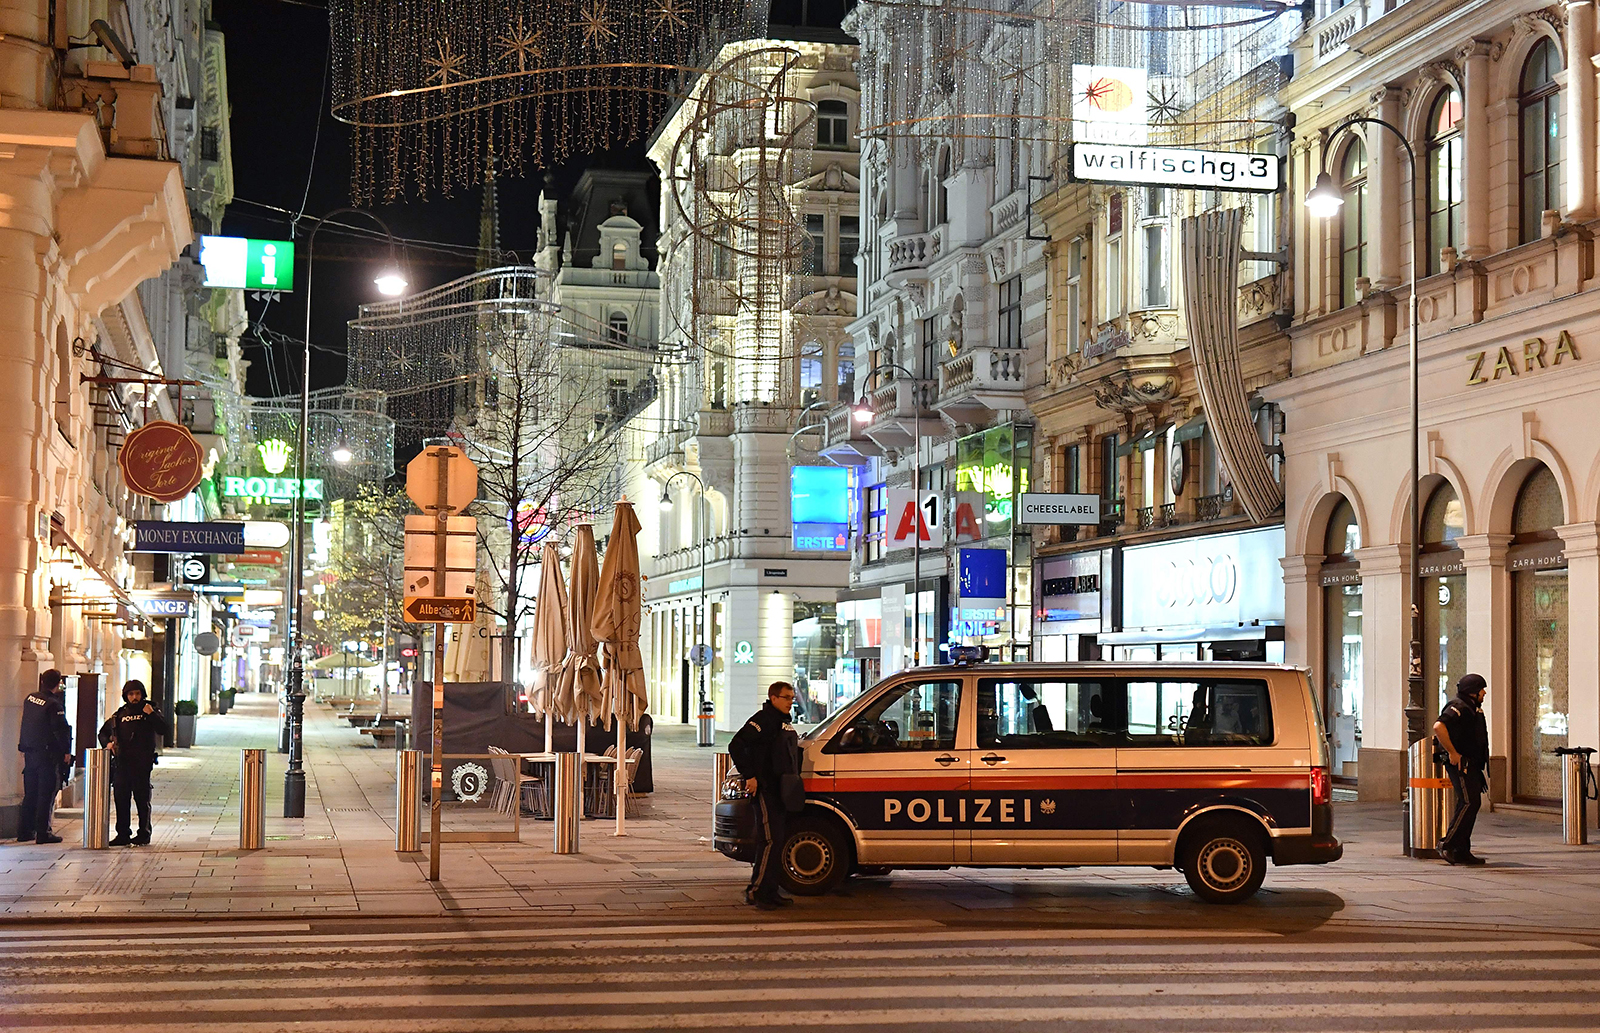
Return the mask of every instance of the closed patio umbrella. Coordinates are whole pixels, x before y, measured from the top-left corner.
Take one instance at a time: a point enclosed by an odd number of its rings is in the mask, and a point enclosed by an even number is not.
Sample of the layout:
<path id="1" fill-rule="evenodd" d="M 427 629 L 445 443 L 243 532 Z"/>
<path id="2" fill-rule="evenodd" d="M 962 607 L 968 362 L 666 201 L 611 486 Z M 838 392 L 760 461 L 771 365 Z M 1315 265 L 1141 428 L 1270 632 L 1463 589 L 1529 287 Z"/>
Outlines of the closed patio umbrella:
<path id="1" fill-rule="evenodd" d="M 582 524 L 577 526 L 571 565 L 567 651 L 561 666 L 556 694 L 556 708 L 562 719 L 577 726 L 579 737 L 578 749 L 581 754 L 584 749 L 583 737 L 586 724 L 604 713 L 604 697 L 597 654 L 599 646 L 590 627 L 599 583 L 599 569 L 592 525 Z"/>
<path id="2" fill-rule="evenodd" d="M 602 566 L 591 629 L 600 646 L 607 718 L 616 719 L 617 751 L 615 779 L 617 835 L 623 835 L 626 789 L 626 730 L 636 728 L 648 705 L 639 640 L 642 616 L 640 568 L 636 537 L 641 527 L 630 503 L 624 501 L 617 503 L 608 546 Z"/>
<path id="3" fill-rule="evenodd" d="M 562 663 L 567 651 L 568 603 L 561 573 L 559 555 L 553 543 L 546 542 L 541 551 L 541 576 L 536 605 L 532 644 L 532 682 L 529 698 L 532 710 L 545 716 L 546 752 L 550 749 L 552 720 L 560 714 L 555 702 Z"/>

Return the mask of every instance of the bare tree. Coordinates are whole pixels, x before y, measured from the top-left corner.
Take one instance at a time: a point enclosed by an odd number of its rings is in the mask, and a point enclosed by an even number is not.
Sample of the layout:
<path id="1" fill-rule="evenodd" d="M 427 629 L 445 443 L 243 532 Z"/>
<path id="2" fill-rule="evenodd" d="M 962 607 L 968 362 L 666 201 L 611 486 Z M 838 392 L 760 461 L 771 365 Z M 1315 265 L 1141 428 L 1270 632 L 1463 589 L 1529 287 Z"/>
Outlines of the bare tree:
<path id="1" fill-rule="evenodd" d="M 403 579 L 404 517 L 413 508 L 403 492 L 365 483 L 350 497 L 333 504 L 329 562 L 324 575 L 324 589 L 317 612 L 323 615 L 307 625 L 307 639 L 310 644 L 337 651 L 345 640 L 375 639 L 387 642 L 406 632 L 402 611 L 404 588 Z M 387 670 L 379 678 L 387 710 Z"/>

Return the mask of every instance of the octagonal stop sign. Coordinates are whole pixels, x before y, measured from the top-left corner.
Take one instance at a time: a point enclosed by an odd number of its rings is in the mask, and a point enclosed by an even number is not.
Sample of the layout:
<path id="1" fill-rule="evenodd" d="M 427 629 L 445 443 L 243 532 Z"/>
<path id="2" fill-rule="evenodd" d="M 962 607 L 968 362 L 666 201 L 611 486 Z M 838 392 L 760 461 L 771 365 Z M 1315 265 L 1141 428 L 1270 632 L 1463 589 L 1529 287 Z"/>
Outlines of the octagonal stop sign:
<path id="1" fill-rule="evenodd" d="M 445 504 L 449 511 L 460 512 L 476 497 L 478 482 L 478 472 L 476 467 L 460 448 L 446 445 L 427 446 L 408 464 L 406 470 L 406 492 L 413 502 L 425 512 L 435 509 L 439 503 L 439 482 L 442 465 L 445 478 Z"/>

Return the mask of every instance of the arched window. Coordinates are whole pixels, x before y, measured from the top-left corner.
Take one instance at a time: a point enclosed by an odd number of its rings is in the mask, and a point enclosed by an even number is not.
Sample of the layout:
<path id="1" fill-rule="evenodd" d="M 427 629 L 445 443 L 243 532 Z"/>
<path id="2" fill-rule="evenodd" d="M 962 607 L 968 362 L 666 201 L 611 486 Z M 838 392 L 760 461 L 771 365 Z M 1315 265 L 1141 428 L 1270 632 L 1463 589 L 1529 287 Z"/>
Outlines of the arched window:
<path id="1" fill-rule="evenodd" d="M 627 315 L 621 312 L 615 312 L 610 317 L 608 323 L 607 338 L 610 343 L 621 345 L 627 345 L 629 338 L 629 321 Z"/>
<path id="2" fill-rule="evenodd" d="M 1357 301 L 1355 282 L 1359 278 L 1368 276 L 1368 238 L 1366 211 L 1368 191 L 1366 150 L 1362 141 L 1356 139 L 1346 149 L 1340 167 L 1341 193 L 1343 197 L 1341 232 L 1341 256 L 1340 307 L 1349 306 Z"/>
<path id="3" fill-rule="evenodd" d="M 623 271 L 627 269 L 628 249 L 626 242 L 618 241 L 613 244 L 612 251 L 612 270 Z"/>
<path id="4" fill-rule="evenodd" d="M 1330 557 L 1351 557 L 1361 546 L 1361 534 L 1352 505 L 1347 499 L 1341 499 L 1329 520 L 1324 546 L 1325 556 Z"/>
<path id="5" fill-rule="evenodd" d="M 934 193 L 937 213 L 937 224 L 947 223 L 949 219 L 948 204 L 948 192 L 947 181 L 951 174 L 951 153 L 948 147 L 941 148 L 937 167 L 935 189 Z"/>
<path id="6" fill-rule="evenodd" d="M 848 106 L 845 102 L 836 100 L 825 100 L 817 103 L 817 147 L 828 149 L 848 149 L 850 145 L 848 111 Z"/>
<path id="7" fill-rule="evenodd" d="M 1421 545 L 1454 548 L 1455 541 L 1464 534 L 1464 510 L 1453 487 L 1447 483 L 1442 483 L 1432 492 L 1423 511 Z"/>
<path id="8" fill-rule="evenodd" d="M 1011 107 L 1011 113 L 1008 123 L 1008 161 L 1007 182 L 1009 186 L 1008 193 L 1018 190 L 1024 182 L 1022 178 L 1025 173 L 1020 112 L 1020 101 L 1014 100 Z"/>
<path id="9" fill-rule="evenodd" d="M 1422 585 L 1420 599 L 1423 621 L 1423 667 L 1425 683 L 1432 687 L 1429 700 L 1430 717 L 1452 697 L 1457 680 L 1466 673 L 1467 624 L 1466 619 L 1467 590 L 1464 560 L 1456 540 L 1464 534 L 1464 510 L 1453 487 L 1442 482 L 1432 493 L 1422 511 L 1421 560 Z"/>
<path id="10" fill-rule="evenodd" d="M 1430 275 L 1441 270 L 1439 251 L 1446 247 L 1457 247 L 1461 236 L 1463 145 L 1460 122 L 1463 110 L 1460 94 L 1455 89 L 1447 89 L 1435 101 L 1428 123 L 1427 170 L 1427 270 Z"/>
<path id="11" fill-rule="evenodd" d="M 1512 570 L 1513 703 L 1512 708 L 1512 796 L 1521 800 L 1552 801 L 1561 796 L 1561 760 L 1552 751 L 1568 744 L 1569 698 L 1569 576 L 1557 528 L 1565 523 L 1563 502 L 1558 481 L 1547 467 L 1540 465 L 1525 477 L 1515 502 L 1507 564 Z"/>
<path id="12" fill-rule="evenodd" d="M 1342 497 L 1330 517 L 1325 537 L 1322 576 L 1324 599 L 1324 652 L 1325 716 L 1331 732 L 1334 776 L 1347 779 L 1358 774 L 1362 727 L 1363 698 L 1364 600 L 1360 568 L 1353 555 L 1361 546 L 1361 532 L 1351 503 Z"/>
<path id="13" fill-rule="evenodd" d="M 1562 185 L 1560 128 L 1561 96 L 1555 76 L 1561 69 L 1561 60 L 1555 44 L 1546 37 L 1535 46 L 1524 65 L 1520 84 L 1521 222 L 1521 242 L 1526 243 L 1541 238 L 1543 210 L 1561 208 Z"/>
<path id="14" fill-rule="evenodd" d="M 837 399 L 845 403 L 854 402 L 855 356 L 855 345 L 849 341 L 840 345 L 837 366 L 837 380 L 838 384 Z"/>
<path id="15" fill-rule="evenodd" d="M 808 341 L 801 346 L 799 374 L 800 402 L 803 407 L 822 400 L 824 350 L 821 344 L 815 341 Z"/>

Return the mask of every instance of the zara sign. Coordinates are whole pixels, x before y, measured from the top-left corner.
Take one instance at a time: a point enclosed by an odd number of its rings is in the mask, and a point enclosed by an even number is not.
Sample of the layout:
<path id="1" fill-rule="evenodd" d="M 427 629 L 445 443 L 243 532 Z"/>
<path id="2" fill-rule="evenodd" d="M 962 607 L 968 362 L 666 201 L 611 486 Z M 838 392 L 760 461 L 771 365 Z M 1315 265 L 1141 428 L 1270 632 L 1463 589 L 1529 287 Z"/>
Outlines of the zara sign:
<path id="1" fill-rule="evenodd" d="M 1125 549 L 1123 556 L 1124 596 L 1123 627 L 1130 629 L 1233 625 L 1258 620 L 1282 620 L 1285 613 L 1281 562 L 1285 534 L 1280 526 L 1232 534 L 1206 536 Z"/>

